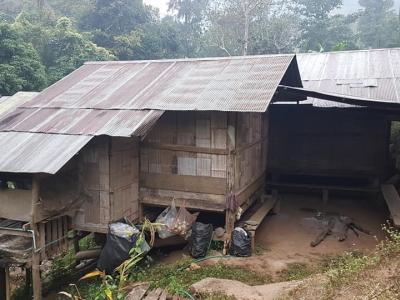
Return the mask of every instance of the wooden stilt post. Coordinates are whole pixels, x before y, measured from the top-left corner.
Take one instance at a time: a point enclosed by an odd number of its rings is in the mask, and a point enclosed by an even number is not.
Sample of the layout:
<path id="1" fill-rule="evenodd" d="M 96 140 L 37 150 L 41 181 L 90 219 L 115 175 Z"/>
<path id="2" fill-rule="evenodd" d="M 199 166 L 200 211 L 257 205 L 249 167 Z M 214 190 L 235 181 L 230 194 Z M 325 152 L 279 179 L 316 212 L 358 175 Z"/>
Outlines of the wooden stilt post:
<path id="1" fill-rule="evenodd" d="M 75 265 L 78 265 L 80 262 L 80 258 L 79 260 L 76 256 L 76 254 L 80 252 L 79 238 L 78 233 L 75 229 L 74 234 L 74 238 L 73 243 L 75 258 Z"/>
<path id="2" fill-rule="evenodd" d="M 32 279 L 32 275 L 31 268 L 26 268 L 25 271 L 25 293 L 26 295 L 30 295 L 31 293 Z"/>
<path id="3" fill-rule="evenodd" d="M 0 300 L 6 300 L 6 274 L 5 269 L 4 267 L 0 267 Z"/>
<path id="4" fill-rule="evenodd" d="M 10 284 L 9 275 L 9 270 L 8 266 L 3 266 L 5 267 L 0 267 L 0 300 L 10 300 L 11 298 Z"/>
<path id="5" fill-rule="evenodd" d="M 237 117 L 236 113 L 228 113 L 228 125 L 227 142 L 229 154 L 228 153 L 227 168 L 227 190 L 226 194 L 227 196 L 234 192 L 235 176 L 235 167 L 236 157 L 235 153 L 236 145 L 236 117 Z M 233 230 L 236 216 L 236 212 L 230 209 L 226 210 L 225 228 L 227 235 L 230 238 L 225 242 L 224 252 L 225 254 L 230 242 L 231 234 Z"/>
<path id="6" fill-rule="evenodd" d="M 37 216 L 39 201 L 39 181 L 37 177 L 33 175 L 32 182 L 32 198 L 31 221 L 31 228 L 34 234 L 33 239 L 34 239 L 33 243 L 32 252 L 32 276 L 33 298 L 35 300 L 42 300 L 42 289 L 40 271 L 40 264 L 41 260 L 40 255 L 41 255 L 36 246 L 40 240 L 40 234 L 39 227 L 37 223 Z"/>

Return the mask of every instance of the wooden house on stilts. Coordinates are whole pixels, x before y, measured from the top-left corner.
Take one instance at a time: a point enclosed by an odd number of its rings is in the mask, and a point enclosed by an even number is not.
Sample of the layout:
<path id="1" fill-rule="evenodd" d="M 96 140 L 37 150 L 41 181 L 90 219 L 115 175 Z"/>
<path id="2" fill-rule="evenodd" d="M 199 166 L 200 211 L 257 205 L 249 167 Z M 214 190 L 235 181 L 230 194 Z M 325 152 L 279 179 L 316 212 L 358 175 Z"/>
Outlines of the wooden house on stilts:
<path id="1" fill-rule="evenodd" d="M 139 220 L 145 207 L 166 207 L 174 198 L 178 207 L 184 203 L 189 210 L 219 213 L 227 233 L 232 232 L 238 210 L 246 210 L 251 204 L 256 193 L 264 191 L 268 169 L 267 161 L 270 137 L 270 103 L 287 102 L 294 106 L 313 94 L 303 88 L 295 54 L 242 57 L 122 62 L 89 62 L 29 100 L 20 102 L 0 115 L 0 240 L 8 241 L 0 246 L 0 268 L 6 276 L 7 265 L 16 264 L 32 267 L 34 298 L 41 299 L 40 264 L 43 259 L 66 248 L 69 230 L 106 233 L 110 223 L 124 217 L 133 220 Z M 370 105 L 366 99 L 320 93 L 316 96 L 359 105 Z M 371 106 L 395 108 L 382 102 Z"/>

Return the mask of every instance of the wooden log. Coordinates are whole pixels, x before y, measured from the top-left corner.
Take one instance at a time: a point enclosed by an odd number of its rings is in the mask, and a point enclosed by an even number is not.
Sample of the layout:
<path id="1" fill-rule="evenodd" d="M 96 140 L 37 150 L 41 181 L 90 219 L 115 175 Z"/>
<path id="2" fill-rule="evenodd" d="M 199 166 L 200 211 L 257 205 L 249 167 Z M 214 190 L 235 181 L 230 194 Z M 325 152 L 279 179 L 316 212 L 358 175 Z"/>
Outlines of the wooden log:
<path id="1" fill-rule="evenodd" d="M 94 249 L 82 251 L 77 252 L 75 256 L 77 260 L 91 259 L 99 257 L 101 252 L 101 251 L 100 247 L 99 249 Z"/>

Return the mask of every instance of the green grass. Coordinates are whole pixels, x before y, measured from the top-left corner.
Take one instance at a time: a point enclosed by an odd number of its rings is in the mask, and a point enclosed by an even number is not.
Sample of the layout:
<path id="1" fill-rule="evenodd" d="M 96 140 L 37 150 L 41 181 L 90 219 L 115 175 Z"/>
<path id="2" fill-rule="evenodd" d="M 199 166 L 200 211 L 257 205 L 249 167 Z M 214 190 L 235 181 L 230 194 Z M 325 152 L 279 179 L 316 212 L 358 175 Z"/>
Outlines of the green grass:
<path id="1" fill-rule="evenodd" d="M 191 285 L 203 279 L 210 277 L 225 279 L 237 280 L 250 285 L 259 285 L 271 282 L 271 278 L 237 266 L 230 266 L 219 263 L 203 266 L 199 270 L 188 271 L 187 268 L 193 260 L 186 260 L 182 262 L 174 264 L 159 265 L 146 267 L 142 266 L 137 268 L 132 271 L 129 280 L 131 282 L 149 282 L 151 289 L 161 288 L 166 290 L 171 294 L 185 296 Z M 92 280 L 82 281 L 76 284 L 83 299 L 92 299 L 101 300 L 105 299 L 99 290 L 100 280 Z M 196 295 L 196 299 L 217 300 L 234 300 L 234 298 L 221 294 L 203 294 L 201 295 Z M 74 288 L 70 287 L 69 291 L 72 292 Z"/>
<path id="2" fill-rule="evenodd" d="M 289 264 L 288 264 L 286 269 L 281 272 L 279 277 L 281 281 L 285 281 L 300 280 L 305 278 L 311 275 L 316 272 L 309 265 L 302 263 L 291 263 Z"/>
<path id="3" fill-rule="evenodd" d="M 188 271 L 187 268 L 191 261 L 186 261 L 181 263 L 169 265 L 163 265 L 142 269 L 132 273 L 131 280 L 136 281 L 144 281 L 149 282 L 152 288 L 161 288 L 166 289 L 173 294 L 182 295 L 182 291 L 186 291 L 194 283 L 206 278 L 211 277 L 225 279 L 237 280 L 250 285 L 257 285 L 264 284 L 271 281 L 270 278 L 240 267 L 234 266 L 230 266 L 219 263 L 211 265 L 203 266 L 199 270 Z"/>

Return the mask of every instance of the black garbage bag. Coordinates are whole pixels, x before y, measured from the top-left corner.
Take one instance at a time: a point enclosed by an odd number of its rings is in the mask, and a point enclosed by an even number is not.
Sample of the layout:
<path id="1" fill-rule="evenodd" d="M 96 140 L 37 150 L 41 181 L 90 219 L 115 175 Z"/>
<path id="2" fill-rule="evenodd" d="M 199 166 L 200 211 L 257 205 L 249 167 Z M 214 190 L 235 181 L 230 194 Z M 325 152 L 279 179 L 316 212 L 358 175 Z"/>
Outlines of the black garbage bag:
<path id="1" fill-rule="evenodd" d="M 235 228 L 232 233 L 232 237 L 230 251 L 230 255 L 241 257 L 246 257 L 251 256 L 252 252 L 251 243 L 251 236 L 250 232 L 243 230 L 245 229 L 239 228 Z"/>
<path id="2" fill-rule="evenodd" d="M 126 239 L 127 238 L 120 237 L 109 232 L 107 235 L 106 244 L 102 250 L 96 267 L 100 270 L 104 270 L 108 274 L 112 274 L 117 267 L 126 260 L 130 257 L 129 251 L 135 246 L 136 242 L 136 237 L 134 237 L 130 240 Z"/>
<path id="3" fill-rule="evenodd" d="M 207 251 L 211 241 L 213 232 L 213 228 L 211 224 L 204 224 L 199 222 L 195 222 L 192 226 L 192 233 L 190 241 L 190 252 L 192 257 L 195 258 L 199 258 L 204 257 L 207 255 Z"/>

